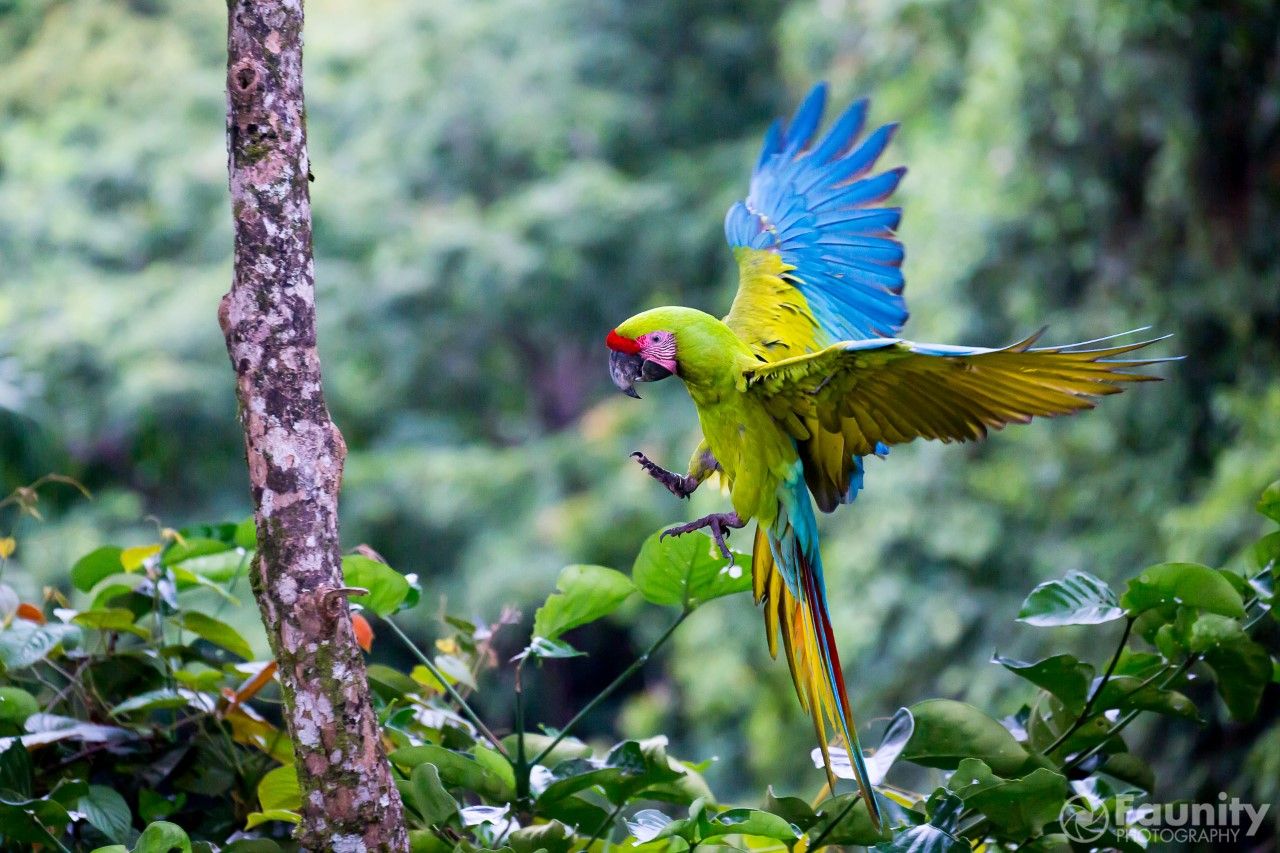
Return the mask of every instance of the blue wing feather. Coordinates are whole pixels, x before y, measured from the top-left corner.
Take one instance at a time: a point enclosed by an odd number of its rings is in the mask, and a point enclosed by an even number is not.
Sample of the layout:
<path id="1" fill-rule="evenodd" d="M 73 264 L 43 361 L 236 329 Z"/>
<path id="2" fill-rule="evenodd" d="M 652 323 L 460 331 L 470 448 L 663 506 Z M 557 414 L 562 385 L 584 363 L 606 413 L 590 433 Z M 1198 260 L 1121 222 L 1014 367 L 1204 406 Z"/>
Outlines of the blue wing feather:
<path id="1" fill-rule="evenodd" d="M 894 193 L 906 169 L 898 168 L 867 177 L 894 134 L 896 124 L 884 125 L 859 141 L 867 113 L 867 102 L 861 99 L 848 107 L 813 147 L 826 102 L 827 86 L 820 83 L 809 93 L 788 124 L 776 120 L 767 133 L 746 201 L 734 204 L 726 215 L 725 230 L 730 246 L 775 251 L 791 269 L 783 276 L 802 292 L 828 342 L 894 336 L 909 316 L 903 298 L 902 247 L 893 235 L 902 215 L 900 209 L 875 207 Z"/>

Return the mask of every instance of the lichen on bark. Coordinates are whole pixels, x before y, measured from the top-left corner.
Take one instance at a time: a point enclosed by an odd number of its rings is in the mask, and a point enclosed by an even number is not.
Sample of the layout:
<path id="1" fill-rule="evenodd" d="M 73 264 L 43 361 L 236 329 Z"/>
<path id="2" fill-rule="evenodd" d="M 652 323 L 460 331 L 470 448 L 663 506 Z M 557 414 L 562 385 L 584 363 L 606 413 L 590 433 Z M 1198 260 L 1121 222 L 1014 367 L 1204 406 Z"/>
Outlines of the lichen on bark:
<path id="1" fill-rule="evenodd" d="M 259 543 L 252 570 L 254 592 L 277 660 L 302 794 L 302 819 L 297 837 L 305 850 L 404 851 L 408 846 L 402 806 L 383 749 L 367 685 L 364 662 L 354 636 L 342 580 L 337 504 L 346 446 L 325 405 L 316 340 L 313 257 L 302 77 L 302 0 L 233 0 L 228 7 L 228 164 L 235 237 L 233 283 L 219 308 L 219 319 L 235 373 Z"/>

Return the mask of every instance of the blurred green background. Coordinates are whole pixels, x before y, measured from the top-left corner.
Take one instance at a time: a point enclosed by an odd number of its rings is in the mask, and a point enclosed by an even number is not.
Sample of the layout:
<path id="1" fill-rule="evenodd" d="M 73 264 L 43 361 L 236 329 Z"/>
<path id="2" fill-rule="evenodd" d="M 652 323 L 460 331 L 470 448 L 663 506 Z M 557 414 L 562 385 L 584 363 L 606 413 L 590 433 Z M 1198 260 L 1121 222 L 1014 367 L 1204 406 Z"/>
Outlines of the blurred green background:
<path id="1" fill-rule="evenodd" d="M 736 283 L 720 225 L 727 205 L 743 195 L 764 126 L 824 78 L 838 103 L 870 94 L 873 120 L 903 122 L 883 165 L 909 165 L 902 191 L 911 339 L 1000 345 L 1047 323 L 1054 344 L 1150 325 L 1176 336 L 1159 351 L 1188 357 L 1161 370 L 1170 380 L 1111 400 L 1085 416 L 1012 429 L 981 446 L 909 446 L 868 464 L 867 490 L 855 506 L 823 521 L 835 624 L 863 721 L 933 694 L 965 699 L 993 712 L 1013 713 L 1027 691 L 988 657 L 1072 650 L 1103 658 L 1070 629 L 1035 630 L 1011 621 L 1032 585 L 1077 567 L 1114 581 L 1168 557 L 1227 563 L 1262 529 L 1247 508 L 1280 469 L 1280 4 L 1261 1 L 822 0 L 811 2 L 645 0 L 478 0 L 466 3 L 311 0 L 307 5 L 307 88 L 322 352 L 330 405 L 351 449 L 343 498 L 345 545 L 368 542 L 461 615 L 493 620 L 504 603 L 532 612 L 566 562 L 594 562 L 625 569 L 651 530 L 722 505 L 712 488 L 681 505 L 626 459 L 637 448 L 678 469 L 698 439 L 691 405 L 672 382 L 633 402 L 609 386 L 601 338 L 618 321 L 643 308 L 676 302 L 723 313 Z M 154 540 L 156 526 L 243 518 L 250 510 L 231 375 L 214 313 L 231 275 L 224 139 L 225 8 L 216 2 L 0 0 L 0 479 L 6 491 L 51 470 L 78 476 L 96 497 L 48 493 L 45 523 L 20 522 L 17 584 L 33 595 L 93 546 Z M 815 790 L 822 781 L 807 759 L 811 735 L 782 664 L 768 661 L 758 615 L 742 597 L 698 612 L 667 655 L 592 723 L 598 733 L 671 733 L 680 756 L 718 759 L 708 775 L 722 797 L 757 797 L 765 779 Z M 1168 798 L 1222 790 L 1275 801 L 1280 736 L 1273 689 L 1254 727 L 1154 723 L 1138 731 Z M 663 628 L 665 616 L 641 608 L 570 637 L 593 658 L 546 665 L 535 715 L 554 726 Z M 500 673 L 485 698 L 497 721 L 509 713 Z M 415 628 L 430 637 L 429 603 Z"/>

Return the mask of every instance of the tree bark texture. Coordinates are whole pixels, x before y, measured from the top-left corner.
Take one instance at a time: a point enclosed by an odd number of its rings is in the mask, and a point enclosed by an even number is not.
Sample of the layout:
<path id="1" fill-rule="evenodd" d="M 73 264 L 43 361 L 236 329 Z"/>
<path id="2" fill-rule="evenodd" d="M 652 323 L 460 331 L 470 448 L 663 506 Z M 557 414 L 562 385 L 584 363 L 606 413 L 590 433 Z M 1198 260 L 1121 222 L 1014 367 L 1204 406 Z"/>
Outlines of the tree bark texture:
<path id="1" fill-rule="evenodd" d="M 342 580 L 337 504 L 346 447 L 324 401 L 317 349 L 308 161 L 304 121 L 301 0 L 232 0 L 228 8 L 228 122 L 229 172 L 235 239 L 233 283 L 220 305 L 219 318 L 235 373 L 259 543 L 252 570 L 254 591 L 277 660 L 302 796 L 301 845 L 311 851 L 404 851 L 408 846 L 401 801 L 390 774 L 368 690 L 363 659 L 355 639 Z"/>

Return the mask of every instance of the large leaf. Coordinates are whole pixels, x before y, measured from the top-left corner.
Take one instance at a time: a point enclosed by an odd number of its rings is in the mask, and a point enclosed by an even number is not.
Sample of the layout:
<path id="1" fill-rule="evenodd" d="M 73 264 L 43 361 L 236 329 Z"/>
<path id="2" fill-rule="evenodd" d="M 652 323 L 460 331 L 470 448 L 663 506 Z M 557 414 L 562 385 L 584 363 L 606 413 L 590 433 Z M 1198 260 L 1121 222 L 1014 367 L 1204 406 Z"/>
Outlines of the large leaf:
<path id="1" fill-rule="evenodd" d="M 570 565 L 562 570 L 557 581 L 558 593 L 552 594 L 536 612 L 533 633 L 535 637 L 554 640 L 566 631 L 596 620 L 616 610 L 636 589 L 630 578 L 615 570 L 597 565 Z"/>
<path id="2" fill-rule="evenodd" d="M 870 781 L 873 786 L 882 784 L 888 772 L 911 740 L 915 724 L 910 709 L 900 708 L 894 715 L 882 736 L 875 751 L 863 755 Z M 854 779 L 855 775 L 847 750 L 842 747 L 828 747 L 831 771 L 839 778 Z M 810 755 L 816 769 L 822 769 L 828 765 L 821 748 L 813 748 Z"/>
<path id="3" fill-rule="evenodd" d="M 1242 721 L 1250 720 L 1256 715 L 1263 691 L 1273 675 L 1273 665 L 1267 649 L 1243 634 L 1222 641 L 1204 653 L 1204 659 L 1213 671 L 1217 688 L 1234 719 Z"/>
<path id="4" fill-rule="evenodd" d="M 159 821 L 149 825 L 140 836 L 133 849 L 133 853 L 171 853 L 176 850 L 180 853 L 192 853 L 191 843 L 185 831 L 175 824 L 164 821 Z"/>
<path id="5" fill-rule="evenodd" d="M 1094 676 L 1093 665 L 1081 661 L 1071 655 L 1062 654 L 1029 663 L 995 655 L 993 661 L 1059 698 L 1068 710 L 1077 713 L 1083 710 Z"/>
<path id="6" fill-rule="evenodd" d="M 551 752 L 543 760 L 544 766 L 553 767 L 565 761 L 590 756 L 592 752 L 591 746 L 578 739 L 570 736 L 560 740 Z M 526 732 L 524 736 L 526 755 L 531 759 L 550 746 L 554 738 L 543 733 Z M 501 740 L 508 754 L 515 755 L 517 747 L 517 736 L 513 733 Z"/>
<path id="7" fill-rule="evenodd" d="M 919 703 L 910 709 L 915 721 L 915 729 L 902 755 L 904 759 L 923 766 L 954 770 L 962 760 L 972 757 L 982 760 L 998 774 L 1010 776 L 1016 774 L 1028 760 L 1028 754 L 1004 726 L 972 705 L 948 699 L 934 699 Z"/>
<path id="8" fill-rule="evenodd" d="M 1044 626 L 1100 624 L 1121 618 L 1124 614 L 1113 591 L 1104 581 L 1088 573 L 1072 570 L 1062 579 L 1040 583 L 1026 598 L 1018 615 L 1018 620 L 1032 625 Z"/>
<path id="9" fill-rule="evenodd" d="M 459 807 L 457 802 L 446 790 L 440 778 L 437 766 L 430 763 L 423 763 L 413 769 L 410 776 L 412 804 L 427 825 L 443 825 L 458 812 Z"/>
<path id="10" fill-rule="evenodd" d="M 387 616 L 395 612 L 406 599 L 410 591 L 409 581 L 401 574 L 386 564 L 360 554 L 349 554 L 341 558 L 345 585 L 370 590 L 367 595 L 353 596 L 351 600 L 367 607 L 380 616 Z"/>
<path id="11" fill-rule="evenodd" d="M 222 648 L 245 660 L 252 660 L 254 656 L 253 651 L 248 642 L 231 626 L 213 617 L 197 611 L 183 611 L 180 618 L 176 620 L 183 628 L 192 632 L 202 639 Z"/>
<path id="12" fill-rule="evenodd" d="M 282 810 L 299 811 L 302 804 L 300 788 L 295 768 L 291 765 L 282 765 L 265 774 L 258 784 L 257 792 L 260 806 L 263 811 Z"/>
<path id="13" fill-rule="evenodd" d="M 962 761 L 948 783 L 948 787 L 970 807 L 981 811 L 997 826 L 1013 837 L 1041 834 L 1046 824 L 1056 820 L 1069 791 L 1066 777 L 1045 768 L 1039 768 L 1019 779 L 1000 778 L 982 761 L 970 758 Z"/>
<path id="14" fill-rule="evenodd" d="M 40 705 L 36 698 L 21 688 L 9 686 L 0 686 L 0 722 L 22 727 L 28 718 L 40 711 Z"/>
<path id="15" fill-rule="evenodd" d="M 135 624 L 135 614 L 127 608 L 96 608 L 78 613 L 72 620 L 74 624 L 95 630 L 107 632 L 124 632 L 133 634 L 143 639 L 148 639 L 151 635 L 150 629 L 143 625 Z"/>
<path id="16" fill-rule="evenodd" d="M 766 811 L 743 808 L 736 808 L 721 812 L 710 819 L 702 834 L 704 838 L 733 834 L 748 835 L 788 842 L 794 841 L 800 834 L 797 828 L 781 817 Z"/>
<path id="17" fill-rule="evenodd" d="M 103 546 L 80 558 L 73 566 L 70 573 L 72 584 L 82 592 L 88 592 L 102 579 L 123 570 L 121 559 L 122 549 L 112 546 Z"/>
<path id="18" fill-rule="evenodd" d="M 1269 485 L 1262 494 L 1257 505 L 1257 511 L 1280 524 L 1280 479 Z"/>
<path id="19" fill-rule="evenodd" d="M 507 801 L 515 795 L 507 780 L 472 757 L 434 744 L 399 748 L 390 754 L 390 760 L 400 767 L 411 770 L 424 763 L 431 763 L 437 767 L 440 779 L 445 786 L 479 794 L 489 801 Z"/>
<path id="20" fill-rule="evenodd" d="M 189 706 L 205 712 L 213 712 L 216 703 L 211 695 L 184 688 L 170 688 L 166 687 L 144 692 L 131 697 L 110 709 L 113 716 L 139 712 L 149 712 L 169 708 L 176 708 Z"/>
<path id="21" fill-rule="evenodd" d="M 1170 605 L 1191 607 L 1229 617 L 1240 618 L 1244 616 L 1243 602 L 1240 595 L 1228 580 L 1214 569 L 1195 563 L 1166 563 L 1147 568 L 1136 578 L 1130 581 L 1125 592 L 1121 597 L 1121 604 L 1132 617 L 1149 610 Z"/>
<path id="22" fill-rule="evenodd" d="M 665 750 L 665 738 L 656 738 L 643 742 L 630 740 L 617 744 L 603 761 L 587 758 L 574 759 L 557 765 L 552 771 L 553 780 L 539 797 L 539 804 L 552 802 L 590 788 L 599 788 L 613 804 L 622 803 L 639 792 L 670 783 L 689 772 L 668 756 Z"/>
<path id="23" fill-rule="evenodd" d="M 23 669 L 45 660 L 51 653 L 64 644 L 74 643 L 80 637 L 81 631 L 78 626 L 58 623 L 42 625 L 23 619 L 15 619 L 8 627 L 0 631 L 0 663 L 6 671 L 13 671 Z"/>
<path id="24" fill-rule="evenodd" d="M 856 845 L 868 846 L 892 840 L 892 833 L 886 824 L 877 831 L 873 824 L 866 804 L 858 794 L 848 793 L 824 800 L 820 805 L 820 813 L 816 822 L 806 830 L 811 843 L 820 836 L 826 835 L 820 846 L 835 845 L 841 846 Z"/>
<path id="25" fill-rule="evenodd" d="M 699 533 L 663 538 L 660 531 L 650 536 L 643 544 L 632 568 L 632 577 L 641 594 L 652 603 L 670 606 L 696 606 L 712 599 L 749 590 L 751 585 L 748 556 L 737 553 L 733 562 L 726 560 L 712 540 Z"/>
<path id="26" fill-rule="evenodd" d="M 955 795 L 942 789 L 929 799 L 930 822 L 896 832 L 892 841 L 878 844 L 871 849 L 879 853 L 968 853 L 970 845 L 957 836 L 960 816 L 964 807 L 963 801 Z"/>
<path id="27" fill-rule="evenodd" d="M 1181 717 L 1193 721 L 1200 721 L 1196 705 L 1185 695 L 1176 691 L 1161 688 L 1155 683 L 1143 686 L 1144 681 L 1132 676 L 1113 676 L 1102 689 L 1093 710 L 1099 712 L 1112 709 L 1124 711 L 1141 710 Z"/>
<path id="28" fill-rule="evenodd" d="M 85 819 L 109 839 L 116 842 L 128 842 L 132 833 L 132 815 L 126 800 L 113 788 L 101 785 L 90 785 L 88 793 L 78 799 L 77 810 L 85 815 Z"/>

